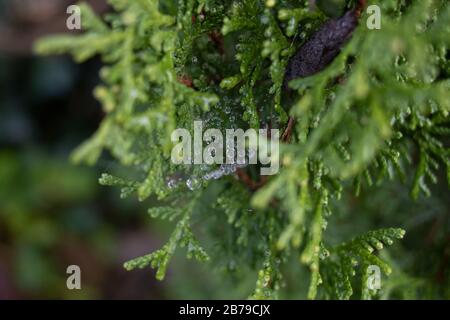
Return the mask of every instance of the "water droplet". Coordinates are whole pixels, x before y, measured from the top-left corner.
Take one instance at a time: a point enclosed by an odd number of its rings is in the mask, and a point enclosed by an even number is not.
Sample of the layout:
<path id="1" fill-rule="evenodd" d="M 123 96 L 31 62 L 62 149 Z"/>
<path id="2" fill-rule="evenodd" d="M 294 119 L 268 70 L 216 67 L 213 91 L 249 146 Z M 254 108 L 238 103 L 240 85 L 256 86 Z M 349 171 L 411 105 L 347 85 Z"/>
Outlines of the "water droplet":
<path id="1" fill-rule="evenodd" d="M 167 186 L 169 189 L 173 189 L 177 187 L 182 182 L 183 178 L 183 177 L 181 174 L 177 173 L 167 178 Z"/>
<path id="2" fill-rule="evenodd" d="M 134 99 L 138 97 L 138 91 L 136 89 L 132 89 L 130 92 L 130 97 Z"/>
<path id="3" fill-rule="evenodd" d="M 263 15 L 260 20 L 262 24 L 268 24 L 269 22 L 269 17 L 265 15 Z"/>
<path id="4" fill-rule="evenodd" d="M 199 188 L 201 185 L 201 180 L 196 177 L 191 177 L 186 181 L 186 185 L 189 189 L 193 191 L 199 189 Z"/>
<path id="5" fill-rule="evenodd" d="M 167 184 L 167 185 L 169 189 L 173 189 L 175 188 L 177 184 L 175 180 L 169 180 Z"/>

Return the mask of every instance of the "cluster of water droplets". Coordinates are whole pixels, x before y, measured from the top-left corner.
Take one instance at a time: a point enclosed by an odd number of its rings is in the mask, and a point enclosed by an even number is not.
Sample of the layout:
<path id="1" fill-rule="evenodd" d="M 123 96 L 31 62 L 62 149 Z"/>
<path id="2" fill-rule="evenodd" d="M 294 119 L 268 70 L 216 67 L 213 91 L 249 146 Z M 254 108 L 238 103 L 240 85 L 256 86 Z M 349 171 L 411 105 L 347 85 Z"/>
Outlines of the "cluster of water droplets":
<path id="1" fill-rule="evenodd" d="M 187 178 L 184 174 L 178 173 L 171 176 L 167 179 L 167 187 L 170 189 L 174 189 L 181 186 L 183 183 L 189 190 L 193 191 L 198 189 L 202 186 L 204 181 L 217 180 L 225 176 L 229 176 L 235 174 L 238 169 L 247 167 L 250 159 L 255 156 L 255 150 L 251 149 L 249 151 L 248 158 L 246 158 L 244 163 L 240 164 L 223 164 L 218 168 L 211 171 L 207 171 L 211 168 L 207 165 L 203 165 L 201 169 L 208 172 L 198 175 L 194 175 Z"/>
<path id="2" fill-rule="evenodd" d="M 203 182 L 211 180 L 217 180 L 225 176 L 229 176 L 235 174 L 238 169 L 246 167 L 249 163 L 249 159 L 251 159 L 256 155 L 256 151 L 250 148 L 248 152 L 248 158 L 245 157 L 245 151 L 240 151 L 234 150 L 234 154 L 237 154 L 238 158 L 245 160 L 243 164 L 221 164 L 218 168 L 208 165 L 202 165 L 201 169 L 204 173 L 188 176 L 183 173 L 177 173 L 168 177 L 166 181 L 168 189 L 174 189 L 185 185 L 188 189 L 193 191 L 199 189 L 203 184 Z M 238 117 L 237 113 L 232 111 L 241 103 L 239 96 L 233 97 L 223 96 L 214 107 L 215 111 L 206 112 L 201 120 L 205 128 L 220 128 L 226 125 L 233 124 L 238 121 Z M 226 123 L 217 113 L 217 109 L 226 116 Z M 198 63 L 198 57 L 192 57 L 192 63 Z M 227 145 L 226 154 L 231 151 Z M 202 102 L 209 105 L 211 101 L 204 101 Z M 204 142 L 211 143 L 212 139 L 211 138 Z M 215 157 L 214 150 L 211 155 Z"/>
<path id="3" fill-rule="evenodd" d="M 238 168 L 242 168 L 246 166 L 245 164 L 240 165 L 236 164 L 222 164 L 219 168 L 210 172 L 209 172 L 202 177 L 205 181 L 212 180 L 216 180 L 221 178 L 224 176 L 228 176 L 234 174 L 237 170 Z"/>
<path id="4" fill-rule="evenodd" d="M 238 168 L 242 168 L 246 166 L 246 164 L 239 165 L 237 164 L 222 164 L 219 168 L 208 172 L 202 175 L 194 175 L 187 178 L 181 175 L 177 174 L 170 176 L 167 180 L 167 187 L 170 189 L 174 189 L 181 186 L 183 183 L 189 190 L 193 191 L 199 189 L 202 185 L 204 181 L 217 180 L 225 176 L 233 175 L 237 170 Z"/>

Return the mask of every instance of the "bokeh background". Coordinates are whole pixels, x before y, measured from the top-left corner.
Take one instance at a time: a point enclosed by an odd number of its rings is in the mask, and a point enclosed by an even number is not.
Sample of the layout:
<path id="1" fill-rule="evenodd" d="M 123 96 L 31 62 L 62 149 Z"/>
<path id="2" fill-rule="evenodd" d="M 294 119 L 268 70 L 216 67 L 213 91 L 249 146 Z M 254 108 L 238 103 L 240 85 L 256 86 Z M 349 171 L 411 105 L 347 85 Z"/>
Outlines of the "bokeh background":
<path id="1" fill-rule="evenodd" d="M 149 218 L 146 213 L 149 203 L 139 204 L 136 199 L 120 200 L 118 190 L 100 187 L 97 180 L 101 173 L 115 170 L 114 162 L 104 159 L 94 167 L 73 166 L 69 160 L 70 152 L 95 131 L 102 117 L 102 110 L 91 94 L 99 80 L 97 75 L 101 64 L 97 58 L 77 66 L 68 56 L 50 57 L 38 57 L 32 54 L 32 43 L 40 37 L 55 33 L 66 32 L 67 7 L 73 1 L 57 0 L 0 0 L 0 299 L 111 299 L 244 298 L 250 293 L 256 279 L 255 272 L 244 271 L 230 277 L 223 277 L 223 271 L 231 269 L 226 263 L 213 267 L 187 261 L 182 255 L 174 257 L 165 282 L 154 281 L 154 271 L 150 269 L 127 272 L 122 267 L 124 261 L 152 251 L 164 244 L 172 227 Z M 375 192 L 370 191 L 357 200 L 349 195 L 341 201 L 330 223 L 337 223 L 340 234 L 330 230 L 328 236 L 331 242 L 364 232 L 375 227 L 404 227 L 409 231 L 403 243 L 389 251 L 398 267 L 387 286 L 386 297 L 409 298 L 450 298 L 450 204 L 444 171 L 440 184 L 435 188 L 433 197 L 412 204 L 406 187 L 395 182 L 388 182 Z M 303 285 L 302 269 L 294 259 L 286 268 L 286 286 L 283 297 L 292 298 L 301 297 Z M 82 272 L 82 290 L 69 291 L 66 287 L 66 267 L 72 264 L 80 265 Z M 104 0 L 87 0 L 100 14 L 109 8 Z"/>
<path id="2" fill-rule="evenodd" d="M 32 54 L 32 44 L 38 38 L 52 33 L 66 32 L 66 8 L 73 1 L 55 0 L 1 0 L 0 5 L 0 299 L 50 298 L 166 298 L 174 296 L 169 287 L 156 282 L 152 269 L 128 273 L 122 267 L 123 261 L 157 248 L 164 240 L 164 226 L 151 226 L 145 208 L 132 201 L 121 201 L 116 191 L 98 186 L 98 176 L 113 165 L 105 161 L 94 168 L 72 166 L 69 161 L 69 155 L 74 148 L 95 131 L 102 117 L 101 109 L 92 96 L 92 91 L 98 80 L 99 61 L 94 60 L 78 66 L 68 57 L 37 57 Z M 71 291 L 66 288 L 66 267 L 72 264 L 80 265 L 82 272 L 82 291 Z M 89 1 L 98 13 L 109 9 L 104 1 Z"/>

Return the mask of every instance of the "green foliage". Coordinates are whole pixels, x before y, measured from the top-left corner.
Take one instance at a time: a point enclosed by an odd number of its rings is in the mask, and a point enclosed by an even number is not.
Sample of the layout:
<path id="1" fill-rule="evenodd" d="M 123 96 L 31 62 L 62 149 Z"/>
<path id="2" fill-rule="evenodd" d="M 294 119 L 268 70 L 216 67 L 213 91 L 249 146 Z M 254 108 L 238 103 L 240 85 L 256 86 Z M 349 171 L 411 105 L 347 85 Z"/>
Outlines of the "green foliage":
<path id="1" fill-rule="evenodd" d="M 282 103 L 284 71 L 290 57 L 326 19 L 324 14 L 310 7 L 308 1 L 209 0 L 149 1 L 110 0 L 115 10 L 101 21 L 83 4 L 83 26 L 87 32 L 80 36 L 60 36 L 42 40 L 36 46 L 37 52 L 44 54 L 70 52 L 80 62 L 100 53 L 106 65 L 101 72 L 103 83 L 94 92 L 104 107 L 105 117 L 97 133 L 74 153 L 75 162 L 95 163 L 105 149 L 129 170 L 129 177 L 119 179 L 105 174 L 100 181 L 104 185 L 121 186 L 123 196 L 137 195 L 141 202 L 155 195 L 163 207 L 149 210 L 152 216 L 178 221 L 167 244 L 155 252 L 125 263 L 128 270 L 149 265 L 157 269 L 157 279 L 163 279 L 169 262 L 177 247 L 186 247 L 188 256 L 204 262 L 209 257 L 194 236 L 192 224 L 212 233 L 218 254 L 211 255 L 213 261 L 225 260 L 225 269 L 232 273 L 239 265 L 259 269 L 253 298 L 276 298 L 282 285 L 282 265 L 292 256 L 309 269 L 310 279 L 308 298 L 351 298 L 357 287 L 363 299 L 376 296 L 364 286 L 368 265 L 377 265 L 388 275 L 392 268 L 374 253 L 404 235 L 401 229 L 375 230 L 333 247 L 325 239 L 326 233 L 340 228 L 339 224 L 328 224 L 343 191 L 353 190 L 357 196 L 366 188 L 374 188 L 387 178 L 408 181 L 412 168 L 416 168 L 410 194 L 417 199 L 421 194 L 430 195 L 429 182 L 436 183 L 440 166 L 450 167 L 449 149 L 445 141 L 449 138 L 450 84 L 449 77 L 450 7 L 445 0 L 385 1 L 379 4 L 382 10 L 382 30 L 370 30 L 365 27 L 366 14 L 361 17 L 362 22 L 337 58 L 323 71 L 312 76 L 291 81 L 290 86 L 297 91 L 298 97 L 291 106 Z M 203 119 L 209 127 L 225 129 L 243 127 L 284 129 L 289 115 L 296 119 L 292 142 L 281 147 L 282 171 L 256 192 L 229 176 L 213 181 L 198 178 L 215 167 L 177 166 L 170 163 L 171 131 L 179 127 L 192 129 L 194 119 Z M 252 168 L 247 168 L 248 176 L 259 179 Z M 358 271 L 361 276 L 359 283 L 353 281 Z M 356 1 L 347 1 L 347 6 L 353 6 Z M 187 176 L 187 186 L 180 184 Z"/>
<path id="2" fill-rule="evenodd" d="M 367 274 L 364 270 L 368 270 L 368 266 L 378 266 L 387 276 L 392 272 L 391 267 L 381 259 L 375 255 L 375 252 L 381 250 L 386 245 L 392 245 L 395 239 L 402 239 L 405 233 L 402 229 L 381 229 L 383 230 L 371 231 L 364 235 L 355 238 L 350 242 L 342 244 L 331 250 L 331 258 L 330 252 L 326 252 L 323 267 L 324 286 L 329 297 L 336 299 L 348 299 L 352 296 L 353 292 L 351 280 L 356 274 L 355 267 L 359 264 L 363 266 L 363 270 L 362 282 L 363 294 L 362 298 L 370 298 L 370 296 L 376 294 L 376 289 L 374 293 L 365 285 L 367 282 Z"/>
<path id="3" fill-rule="evenodd" d="M 127 270 L 132 270 L 136 268 L 144 268 L 150 264 L 153 268 L 157 268 L 156 278 L 160 281 L 164 279 L 168 264 L 178 246 L 185 247 L 187 248 L 187 258 L 194 258 L 199 261 L 204 262 L 209 260 L 209 257 L 206 253 L 200 246 L 198 242 L 194 237 L 189 226 L 189 214 L 186 214 L 177 224 L 173 233 L 170 238 L 168 243 L 162 248 L 151 254 L 137 258 L 128 262 L 124 265 Z"/>

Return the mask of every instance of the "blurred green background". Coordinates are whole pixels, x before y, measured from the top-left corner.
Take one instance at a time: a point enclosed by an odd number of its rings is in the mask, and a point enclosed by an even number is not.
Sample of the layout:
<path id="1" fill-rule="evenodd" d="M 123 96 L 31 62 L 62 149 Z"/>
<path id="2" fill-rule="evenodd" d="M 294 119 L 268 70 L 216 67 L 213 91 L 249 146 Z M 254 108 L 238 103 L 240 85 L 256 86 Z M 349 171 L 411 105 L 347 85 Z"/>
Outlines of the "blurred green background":
<path id="1" fill-rule="evenodd" d="M 98 185 L 99 174 L 112 168 L 110 163 L 101 163 L 95 168 L 77 167 L 70 164 L 68 160 L 70 153 L 74 148 L 95 131 L 102 116 L 100 108 L 92 96 L 92 91 L 98 80 L 99 61 L 92 61 L 83 65 L 75 65 L 69 57 L 57 57 L 43 58 L 33 56 L 31 50 L 33 40 L 49 33 L 64 32 L 67 5 L 72 1 L 59 0 L 23 1 L 0 1 L 0 215 L 0 299 L 25 298 L 166 298 L 169 294 L 155 280 L 151 269 L 129 273 L 122 268 L 123 261 L 154 249 L 164 241 L 157 232 L 153 232 L 145 208 L 132 201 L 121 201 L 116 190 L 103 188 Z M 66 287 L 66 267 L 72 264 L 80 265 L 82 272 L 82 290 L 69 291 Z M 105 10 L 106 6 L 103 1 L 92 1 L 98 11 Z"/>
<path id="2" fill-rule="evenodd" d="M 180 254 L 171 264 L 166 280 L 159 282 L 154 279 L 154 271 L 150 269 L 127 272 L 122 267 L 124 261 L 151 252 L 165 243 L 173 226 L 150 219 L 146 212 L 151 203 L 139 204 L 136 199 L 120 200 L 118 190 L 100 187 L 97 180 L 101 173 L 119 170 L 111 160 L 104 159 L 93 168 L 70 165 L 69 158 L 71 151 L 95 131 L 102 117 L 101 108 L 93 97 L 92 90 L 99 81 L 97 74 L 102 63 L 96 59 L 78 66 L 68 57 L 37 57 L 32 54 L 32 44 L 39 37 L 58 32 L 65 32 L 66 7 L 73 1 L 57 0 L 0 0 L 0 299 L 36 299 L 47 298 L 104 299 L 245 298 L 250 294 L 256 280 L 256 272 L 243 268 L 236 268 L 233 261 L 226 261 L 226 253 L 223 248 L 215 248 L 214 236 L 201 233 L 201 240 L 211 250 L 216 267 L 188 261 Z M 388 251 L 386 258 L 397 267 L 390 279 L 384 279 L 384 298 L 450 298 L 450 203 L 443 171 L 441 183 L 435 187 L 433 197 L 415 203 L 410 200 L 406 186 L 396 182 L 388 182 L 374 190 L 368 190 L 358 199 L 348 193 L 337 205 L 337 210 L 331 218 L 327 239 L 331 243 L 337 243 L 377 227 L 404 227 L 408 232 L 403 242 Z M 294 256 L 285 269 L 285 287 L 281 296 L 285 298 L 300 298 L 307 286 L 306 270 L 300 266 Z M 71 264 L 80 265 L 82 272 L 82 290 L 68 290 L 66 286 L 66 268 Z M 98 12 L 103 12 L 109 8 L 103 0 L 89 1 Z"/>

